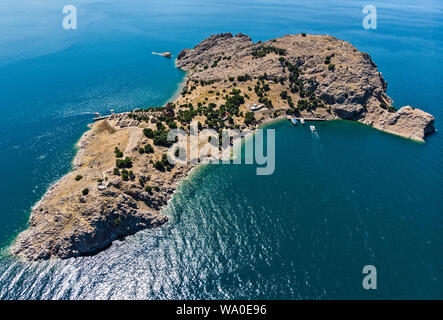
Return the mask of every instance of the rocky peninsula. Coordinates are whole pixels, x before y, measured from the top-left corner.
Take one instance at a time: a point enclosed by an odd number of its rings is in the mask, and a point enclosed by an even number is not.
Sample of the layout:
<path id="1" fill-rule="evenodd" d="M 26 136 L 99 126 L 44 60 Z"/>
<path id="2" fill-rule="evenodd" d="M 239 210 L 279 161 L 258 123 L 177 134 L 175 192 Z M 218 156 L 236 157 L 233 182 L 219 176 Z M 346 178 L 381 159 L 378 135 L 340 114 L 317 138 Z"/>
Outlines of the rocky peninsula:
<path id="1" fill-rule="evenodd" d="M 78 153 L 74 161 L 74 169 L 50 188 L 44 196 L 32 209 L 28 229 L 19 234 L 11 248 L 12 253 L 26 260 L 62 259 L 93 254 L 107 248 L 113 241 L 147 228 L 153 228 L 166 223 L 168 219 L 159 212 L 167 203 L 179 183 L 195 165 L 191 164 L 170 164 L 165 157 L 170 143 L 166 138 L 169 129 L 180 128 L 189 133 L 191 121 L 198 122 L 199 127 L 220 130 L 225 128 L 242 129 L 254 129 L 270 120 L 289 117 L 318 118 L 329 120 L 344 119 L 357 121 L 375 128 L 407 138 L 423 142 L 426 135 L 434 131 L 434 119 L 430 114 L 410 106 L 396 110 L 386 92 L 387 84 L 369 55 L 359 51 L 349 43 L 329 36 L 299 34 L 286 36 L 264 42 L 253 43 L 247 35 L 227 33 L 211 36 L 192 49 L 185 49 L 177 57 L 176 66 L 188 72 L 179 98 L 165 106 L 113 115 L 106 119 L 95 122 L 80 140 Z"/>

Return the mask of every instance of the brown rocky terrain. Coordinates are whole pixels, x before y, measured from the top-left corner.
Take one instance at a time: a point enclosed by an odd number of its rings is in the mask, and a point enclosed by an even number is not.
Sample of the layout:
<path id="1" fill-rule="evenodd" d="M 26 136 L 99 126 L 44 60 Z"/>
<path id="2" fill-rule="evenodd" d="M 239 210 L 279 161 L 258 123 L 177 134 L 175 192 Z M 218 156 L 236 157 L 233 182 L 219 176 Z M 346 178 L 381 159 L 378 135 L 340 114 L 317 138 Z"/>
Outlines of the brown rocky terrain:
<path id="1" fill-rule="evenodd" d="M 228 78 L 228 88 L 234 87 L 246 91 L 251 98 L 247 102 L 254 103 L 260 98 L 253 91 L 248 92 L 248 87 L 254 88 L 259 78 L 265 76 L 271 89 L 267 97 L 273 102 L 273 108 L 268 110 L 274 114 L 288 111 L 297 116 L 323 118 L 330 120 L 337 119 L 355 120 L 378 129 L 418 141 L 424 141 L 424 137 L 434 131 L 434 119 L 430 114 L 408 106 L 397 111 L 391 105 L 393 100 L 386 95 L 387 83 L 368 54 L 359 51 L 349 43 L 330 36 L 310 35 L 289 35 L 262 43 L 253 43 L 248 36 L 241 34 L 234 36 L 228 33 L 210 37 L 192 49 L 185 49 L 178 55 L 177 66 L 189 72 L 187 79 L 188 87 L 195 83 L 197 87 L 196 92 L 208 86 L 199 87 L 199 83 L 209 83 L 224 87 Z M 288 62 L 298 68 L 298 79 L 291 85 L 291 73 L 288 67 Z M 318 106 L 304 107 L 304 103 L 298 104 L 300 100 L 318 99 Z M 286 91 L 291 98 L 294 108 L 290 108 L 287 101 L 279 96 L 282 91 Z M 248 74 L 250 80 L 239 82 L 238 78 Z M 283 49 L 285 52 L 275 53 L 276 49 Z M 258 52 L 260 57 L 254 56 L 254 52 Z"/>
<path id="2" fill-rule="evenodd" d="M 289 117 L 319 118 L 328 120 L 341 119 L 355 120 L 378 129 L 418 141 L 424 141 L 425 136 L 433 132 L 434 117 L 427 113 L 409 106 L 396 110 L 392 105 L 392 100 L 386 95 L 387 83 L 368 54 L 360 52 L 350 44 L 330 36 L 290 35 L 265 42 L 254 43 L 245 35 L 220 34 L 210 37 L 192 49 L 185 49 L 177 56 L 176 65 L 188 73 L 184 82 L 183 91 L 177 100 L 163 108 L 142 110 L 115 115 L 94 123 L 81 139 L 73 170 L 50 188 L 43 198 L 32 209 L 28 229 L 19 235 L 11 248 L 11 252 L 27 260 L 38 260 L 54 258 L 67 258 L 93 254 L 104 249 L 114 241 L 143 229 L 157 227 L 169 220 L 159 212 L 167 203 L 179 183 L 195 165 L 169 165 L 164 160 L 168 147 L 164 140 L 164 133 L 176 126 L 189 133 L 191 121 L 199 122 L 199 127 L 219 130 L 226 128 L 254 129 L 269 120 Z"/>

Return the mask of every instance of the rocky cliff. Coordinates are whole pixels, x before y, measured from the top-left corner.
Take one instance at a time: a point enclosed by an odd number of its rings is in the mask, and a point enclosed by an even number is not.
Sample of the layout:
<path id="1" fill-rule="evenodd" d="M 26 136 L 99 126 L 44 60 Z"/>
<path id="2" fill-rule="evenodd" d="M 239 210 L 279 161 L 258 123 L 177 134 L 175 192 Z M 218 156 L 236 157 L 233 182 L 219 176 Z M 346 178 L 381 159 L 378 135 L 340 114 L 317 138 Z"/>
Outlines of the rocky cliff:
<path id="1" fill-rule="evenodd" d="M 330 36 L 306 35 L 289 35 L 269 41 L 254 43 L 249 36 L 241 34 L 234 36 L 228 33 L 211 36 L 192 49 L 184 49 L 177 58 L 177 66 L 189 72 L 188 83 L 222 83 L 233 78 L 236 85 L 245 88 L 246 83 L 254 88 L 258 79 L 266 78 L 271 85 L 271 90 L 286 91 L 291 97 L 291 104 L 278 98 L 272 101 L 274 110 L 291 109 L 293 114 L 309 117 L 319 117 L 329 119 L 344 119 L 358 121 L 381 130 L 419 141 L 424 141 L 425 136 L 434 131 L 434 119 L 430 114 L 408 106 L 397 111 L 392 105 L 392 100 L 386 95 L 387 83 L 368 54 L 359 51 L 349 43 Z M 244 83 L 240 82 L 246 74 L 248 80 Z M 308 105 L 309 100 L 320 102 Z M 298 103 L 301 99 L 307 102 Z"/>

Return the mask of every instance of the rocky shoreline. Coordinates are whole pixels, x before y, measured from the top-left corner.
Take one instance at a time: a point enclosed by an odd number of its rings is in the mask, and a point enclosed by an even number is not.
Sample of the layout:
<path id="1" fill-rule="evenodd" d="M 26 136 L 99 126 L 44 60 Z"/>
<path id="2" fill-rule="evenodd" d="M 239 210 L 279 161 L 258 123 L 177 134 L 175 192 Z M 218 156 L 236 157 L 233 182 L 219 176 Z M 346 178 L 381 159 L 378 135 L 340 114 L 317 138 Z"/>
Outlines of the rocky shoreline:
<path id="1" fill-rule="evenodd" d="M 277 39 L 255 43 L 246 35 L 229 33 L 211 36 L 192 49 L 185 49 L 177 57 L 176 66 L 188 72 L 179 98 L 163 107 L 118 114 L 94 123 L 78 143 L 79 150 L 73 162 L 74 170 L 55 183 L 32 209 L 28 229 L 20 233 L 10 249 L 11 253 L 27 260 L 63 259 L 93 254 L 105 249 L 115 240 L 148 228 L 154 228 L 167 222 L 168 218 L 160 213 L 180 183 L 196 165 L 195 164 L 171 165 L 164 160 L 169 146 L 165 138 L 166 131 L 177 127 L 189 133 L 191 121 L 198 122 L 201 128 L 222 129 L 254 129 L 267 122 L 288 117 L 313 117 L 328 120 L 342 119 L 358 121 L 375 128 L 417 141 L 424 141 L 425 136 L 433 132 L 434 118 L 426 112 L 407 106 L 397 110 L 392 105 L 392 100 L 386 95 L 387 83 L 368 54 L 360 52 L 350 44 L 330 36 L 288 35 Z"/>

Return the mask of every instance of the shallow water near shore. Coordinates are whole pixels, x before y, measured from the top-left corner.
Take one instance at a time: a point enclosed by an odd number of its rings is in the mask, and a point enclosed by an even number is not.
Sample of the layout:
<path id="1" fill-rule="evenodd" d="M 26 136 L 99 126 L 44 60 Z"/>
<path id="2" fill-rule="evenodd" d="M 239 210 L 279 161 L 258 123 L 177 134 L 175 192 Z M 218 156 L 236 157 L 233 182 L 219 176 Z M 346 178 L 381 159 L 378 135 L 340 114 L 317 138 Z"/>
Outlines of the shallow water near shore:
<path id="1" fill-rule="evenodd" d="M 364 298 L 443 298 L 443 235 L 442 134 L 437 132 L 421 144 L 378 131 L 360 124 L 346 121 L 315 123 L 318 134 L 312 134 L 308 127 L 295 127 L 285 120 L 266 126 L 276 129 L 276 172 L 270 176 L 255 176 L 255 165 L 210 165 L 199 168 L 181 186 L 165 211 L 171 222 L 155 230 L 146 230 L 116 242 L 108 249 L 92 257 L 37 263 L 24 263 L 5 255 L 0 260 L 0 299 L 18 299 L 185 298 L 311 299 Z M 307 4 L 288 4 L 282 1 L 243 2 L 173 1 L 79 2 L 79 30 L 70 33 L 61 28 L 61 6 L 46 2 L 37 9 L 37 19 L 44 21 L 31 35 L 25 22 L 26 12 L 33 9 L 21 1 L 8 2 L 5 12 L 16 10 L 14 20 L 0 20 L 0 86 L 0 114 L 6 121 L 0 129 L 1 139 L 0 171 L 5 181 L 1 186 L 0 241 L 3 248 L 26 226 L 30 207 L 41 198 L 48 186 L 70 170 L 76 143 L 91 120 L 93 112 L 121 111 L 162 104 L 172 97 L 184 76 L 171 60 L 152 55 L 152 51 L 170 51 L 176 56 L 182 48 L 191 47 L 211 34 L 221 32 L 244 32 L 257 41 L 299 32 L 334 35 L 371 54 L 389 85 L 388 93 L 398 106 L 410 104 L 436 116 L 436 128 L 441 130 L 443 95 L 443 63 L 441 55 L 443 34 L 442 6 L 433 0 L 408 5 L 400 1 L 390 5 L 375 2 L 379 13 L 378 30 L 369 32 L 361 28 L 361 9 L 367 3 L 351 1 L 312 1 Z M 378 291 L 365 291 L 362 287 L 362 267 L 369 264 L 376 265 L 378 273 Z M 25 23 L 21 33 L 11 40 L 7 30 L 20 27 L 18 21 Z"/>

